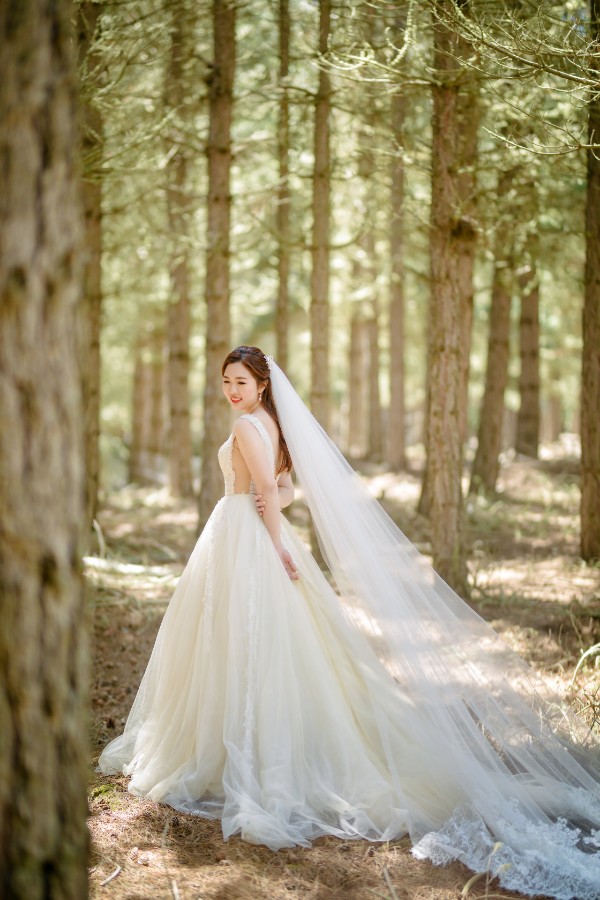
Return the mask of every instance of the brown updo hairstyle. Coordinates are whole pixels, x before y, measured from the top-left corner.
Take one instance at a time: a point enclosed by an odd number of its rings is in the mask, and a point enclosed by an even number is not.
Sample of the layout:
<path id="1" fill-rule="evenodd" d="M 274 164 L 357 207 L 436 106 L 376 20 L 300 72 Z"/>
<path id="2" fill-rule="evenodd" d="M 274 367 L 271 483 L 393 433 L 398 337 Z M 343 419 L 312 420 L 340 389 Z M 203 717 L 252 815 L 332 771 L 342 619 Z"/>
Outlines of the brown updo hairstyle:
<path id="1" fill-rule="evenodd" d="M 243 345 L 236 348 L 228 354 L 222 366 L 222 375 L 224 375 L 227 366 L 233 363 L 240 362 L 249 370 L 258 384 L 265 384 L 261 401 L 262 405 L 276 422 L 279 433 L 280 459 L 277 474 L 286 471 L 292 471 L 292 459 L 283 435 L 272 392 L 269 367 L 264 353 L 257 347 Z"/>

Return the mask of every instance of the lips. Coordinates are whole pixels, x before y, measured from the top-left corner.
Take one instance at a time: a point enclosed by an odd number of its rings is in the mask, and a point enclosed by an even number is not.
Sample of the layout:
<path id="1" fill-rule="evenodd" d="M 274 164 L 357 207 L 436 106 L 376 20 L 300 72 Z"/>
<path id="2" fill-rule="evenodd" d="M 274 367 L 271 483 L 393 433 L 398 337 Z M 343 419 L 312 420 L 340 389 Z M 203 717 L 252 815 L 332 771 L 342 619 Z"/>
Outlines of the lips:
<path id="1" fill-rule="evenodd" d="M 233 404 L 236 404 L 240 402 L 241 402 L 241 398 L 235 398 L 237 399 L 231 398 L 231 401 L 229 401 Z"/>

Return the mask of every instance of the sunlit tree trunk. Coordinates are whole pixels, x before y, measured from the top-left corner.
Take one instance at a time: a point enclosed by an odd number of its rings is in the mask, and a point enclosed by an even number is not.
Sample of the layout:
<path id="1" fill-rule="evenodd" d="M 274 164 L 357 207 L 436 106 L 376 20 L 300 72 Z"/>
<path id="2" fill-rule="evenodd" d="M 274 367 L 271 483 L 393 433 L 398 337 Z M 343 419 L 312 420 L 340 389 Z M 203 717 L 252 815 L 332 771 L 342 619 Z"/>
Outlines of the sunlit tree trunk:
<path id="1" fill-rule="evenodd" d="M 3 4 L 0 16 L 0 179 L 3 188 L 0 209 L 0 631 L 0 895 L 7 900 L 80 900 L 87 896 L 87 758 L 88 641 L 80 559 L 85 508 L 84 422 L 81 374 L 78 367 L 83 276 L 79 243 L 83 222 L 80 208 L 75 66 L 71 3 L 65 0 Z"/>
<path id="2" fill-rule="evenodd" d="M 86 520 L 90 525 L 96 515 L 98 499 L 99 471 L 100 393 L 100 345 L 102 289 L 102 167 L 104 140 L 102 113 L 93 99 L 104 69 L 102 55 L 96 45 L 98 25 L 103 7 L 102 3 L 81 0 L 77 5 L 77 28 L 80 72 L 82 84 L 80 110 L 83 181 L 84 231 L 84 289 L 83 296 L 85 313 L 82 319 L 83 332 L 80 358 L 83 382 L 86 460 Z"/>
<path id="3" fill-rule="evenodd" d="M 369 395 L 369 434 L 368 457 L 374 461 L 381 461 L 383 456 L 383 436 L 381 403 L 379 379 L 380 367 L 378 304 L 376 302 L 373 316 L 368 320 L 367 327 L 369 355 L 369 364 L 367 372 Z"/>
<path id="4" fill-rule="evenodd" d="M 351 318 L 349 358 L 349 402 L 347 447 L 350 456 L 358 459 L 366 457 L 368 446 L 368 381 L 364 374 L 368 372 L 369 360 L 369 346 L 368 323 L 357 314 Z"/>
<path id="5" fill-rule="evenodd" d="M 148 449 L 149 476 L 152 481 L 158 481 L 162 472 L 165 456 L 167 429 L 167 414 L 168 410 L 167 391 L 166 350 L 164 328 L 156 327 L 152 333 L 150 348 L 151 355 L 150 362 L 150 418 L 148 436 Z"/>
<path id="6" fill-rule="evenodd" d="M 185 3 L 180 0 L 172 6 L 172 26 L 170 56 L 166 74 L 165 97 L 165 109 L 169 123 L 166 140 L 167 146 L 167 201 L 171 250 L 170 273 L 171 296 L 169 305 L 167 337 L 168 353 L 169 433 L 168 447 L 170 491 L 176 496 L 188 497 L 193 495 L 189 384 L 190 355 L 189 350 L 191 321 L 190 308 L 190 230 L 192 226 L 191 207 L 188 191 L 188 161 L 186 144 L 187 100 L 188 87 L 185 80 L 184 64 L 193 31 L 193 20 Z"/>
<path id="7" fill-rule="evenodd" d="M 129 481 L 140 484 L 145 482 L 148 477 L 148 447 L 151 416 L 152 380 L 152 367 L 147 357 L 146 339 L 140 334 L 136 343 L 133 379 L 131 411 L 131 440 L 129 456 Z"/>
<path id="8" fill-rule="evenodd" d="M 581 419 L 581 556 L 588 561 L 600 559 L 600 159 L 596 150 L 588 149 L 587 155 L 586 250 L 585 279 L 585 292 L 582 323 L 583 342 L 582 363 Z M 597 143 L 600 132 L 600 99 L 595 93 L 589 101 L 589 144 Z M 597 49 L 600 42 L 600 0 L 590 0 L 591 35 Z"/>
<path id="9" fill-rule="evenodd" d="M 515 448 L 520 453 L 534 458 L 538 457 L 540 420 L 540 370 L 539 347 L 540 336 L 539 317 L 539 283 L 537 271 L 538 238 L 536 233 L 531 233 L 527 239 L 524 264 L 519 279 L 521 309 L 519 334 L 520 358 L 521 363 L 519 381 L 520 405 L 517 417 L 517 424 Z"/>
<path id="10" fill-rule="evenodd" d="M 321 65 L 315 108 L 313 192 L 312 203 L 313 217 L 311 289 L 310 321 L 311 325 L 311 386 L 310 397 L 312 412 L 327 431 L 329 417 L 329 241 L 330 219 L 330 99 L 331 89 L 329 76 L 325 68 Z M 322 57 L 327 53 L 330 28 L 330 0 L 319 0 L 319 52 Z"/>
<path id="11" fill-rule="evenodd" d="M 390 236 L 391 276 L 389 322 L 390 362 L 390 400 L 387 436 L 387 460 L 390 467 L 396 471 L 406 466 L 404 422 L 405 413 L 404 378 L 404 237 L 403 233 L 404 217 L 404 165 L 402 156 L 405 101 L 400 92 L 391 96 L 391 121 L 393 141 L 393 152 L 391 166 L 391 213 Z"/>
<path id="12" fill-rule="evenodd" d="M 223 491 L 222 477 L 217 458 L 218 449 L 226 438 L 229 426 L 229 411 L 222 395 L 220 370 L 223 361 L 230 349 L 230 284 L 229 275 L 230 217 L 231 123 L 232 119 L 236 45 L 235 29 L 236 15 L 235 3 L 224 0 L 212 0 L 214 59 L 209 85 L 208 189 L 207 220 L 206 293 L 206 333 L 204 411 L 204 433 L 202 447 L 201 489 L 199 500 L 199 524 L 202 528 Z"/>
<path id="13" fill-rule="evenodd" d="M 513 280 L 513 227 L 509 217 L 500 215 L 496 227 L 494 268 L 489 321 L 487 359 L 484 394 L 481 405 L 478 434 L 478 444 L 471 475 L 470 491 L 491 494 L 495 491 L 499 470 L 499 458 L 502 446 L 502 430 L 504 414 L 504 398 L 508 377 L 511 311 Z M 510 170 L 500 174 L 498 185 L 498 201 L 509 193 L 514 173 Z"/>
<path id="14" fill-rule="evenodd" d="M 278 289 L 276 309 L 276 354 L 279 365 L 286 371 L 288 364 L 290 238 L 289 136 L 289 101 L 288 90 L 290 27 L 289 0 L 279 0 L 279 99 L 278 144 L 279 179 L 277 195 L 278 284 Z"/>
<path id="15" fill-rule="evenodd" d="M 467 170 L 474 170 L 474 144 L 467 116 L 476 115 L 477 97 L 473 82 L 462 69 L 458 60 L 469 48 L 437 20 L 434 24 L 434 49 L 437 77 L 433 87 L 432 151 L 432 193 L 430 243 L 431 289 L 429 320 L 429 397 L 427 417 L 427 474 L 429 494 L 433 563 L 440 575 L 456 590 L 463 594 L 467 591 L 466 559 L 463 544 L 463 508 L 461 484 L 466 401 L 465 372 L 467 365 L 470 306 L 472 302 L 472 284 L 468 283 L 467 273 L 472 271 L 472 256 L 475 246 L 476 232 L 470 211 L 474 202 L 473 177 L 466 178 Z"/>

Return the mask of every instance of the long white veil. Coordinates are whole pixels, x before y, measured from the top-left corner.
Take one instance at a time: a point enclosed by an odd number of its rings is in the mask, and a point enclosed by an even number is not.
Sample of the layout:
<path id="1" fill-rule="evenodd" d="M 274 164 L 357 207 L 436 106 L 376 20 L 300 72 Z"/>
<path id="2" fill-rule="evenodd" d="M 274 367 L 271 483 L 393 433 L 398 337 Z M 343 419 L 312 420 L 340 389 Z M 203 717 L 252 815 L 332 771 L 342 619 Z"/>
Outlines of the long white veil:
<path id="1" fill-rule="evenodd" d="M 437 822 L 424 816 L 410 827 L 414 854 L 440 863 L 459 858 L 476 871 L 484 871 L 493 853 L 492 871 L 500 870 L 502 884 L 516 890 L 592 900 L 600 895 L 600 844 L 596 830 L 600 827 L 600 781 L 598 745 L 583 722 L 570 713 L 509 647 L 436 573 L 377 503 L 302 401 L 278 365 L 269 358 L 273 395 L 284 436 L 328 566 L 349 618 L 368 635 L 403 696 L 403 716 L 410 708 L 409 736 L 416 747 L 439 741 L 440 767 L 431 777 L 443 782 L 458 804 L 451 816 Z M 403 760 L 394 760 L 401 777 Z"/>

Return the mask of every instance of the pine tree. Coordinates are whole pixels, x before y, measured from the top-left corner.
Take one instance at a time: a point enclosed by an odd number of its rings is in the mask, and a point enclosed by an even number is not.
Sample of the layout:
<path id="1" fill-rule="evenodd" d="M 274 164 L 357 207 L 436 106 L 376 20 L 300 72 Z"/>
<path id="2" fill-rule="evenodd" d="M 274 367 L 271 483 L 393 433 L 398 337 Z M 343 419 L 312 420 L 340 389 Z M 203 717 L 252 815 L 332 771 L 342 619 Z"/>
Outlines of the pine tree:
<path id="1" fill-rule="evenodd" d="M 206 334 L 204 408 L 204 433 L 202 447 L 201 489 L 199 500 L 199 523 L 202 528 L 222 493 L 222 478 L 217 457 L 218 449 L 226 437 L 229 425 L 229 413 L 221 392 L 220 371 L 222 363 L 230 349 L 230 261 L 229 257 L 231 200 L 230 194 L 231 148 L 231 129 L 236 51 L 236 4 L 227 0 L 213 0 L 212 11 L 214 55 L 209 81 L 208 193 L 207 216 L 206 297 Z"/>
<path id="2" fill-rule="evenodd" d="M 80 557 L 85 517 L 84 426 L 81 374 L 78 368 L 83 277 L 79 242 L 83 224 L 79 193 L 78 136 L 76 124 L 76 87 L 72 6 L 69 0 L 4 4 L 0 13 L 0 160 L 3 189 L 0 216 L 0 548 L 0 895 L 8 900 L 80 900 L 87 895 L 87 739 L 88 645 Z"/>
<path id="3" fill-rule="evenodd" d="M 581 388 L 581 435 L 582 455 L 581 459 L 582 481 L 581 514 L 581 555 L 587 561 L 600 559 L 600 160 L 597 149 L 590 147 L 587 151 L 587 176 L 585 289 L 582 325 L 583 337 Z M 600 99 L 595 89 L 589 101 L 589 115 L 588 132 L 590 146 L 600 140 Z M 600 0 L 590 0 L 590 20 L 591 36 L 596 50 L 600 45 Z M 600 75 L 596 66 L 596 76 Z"/>

